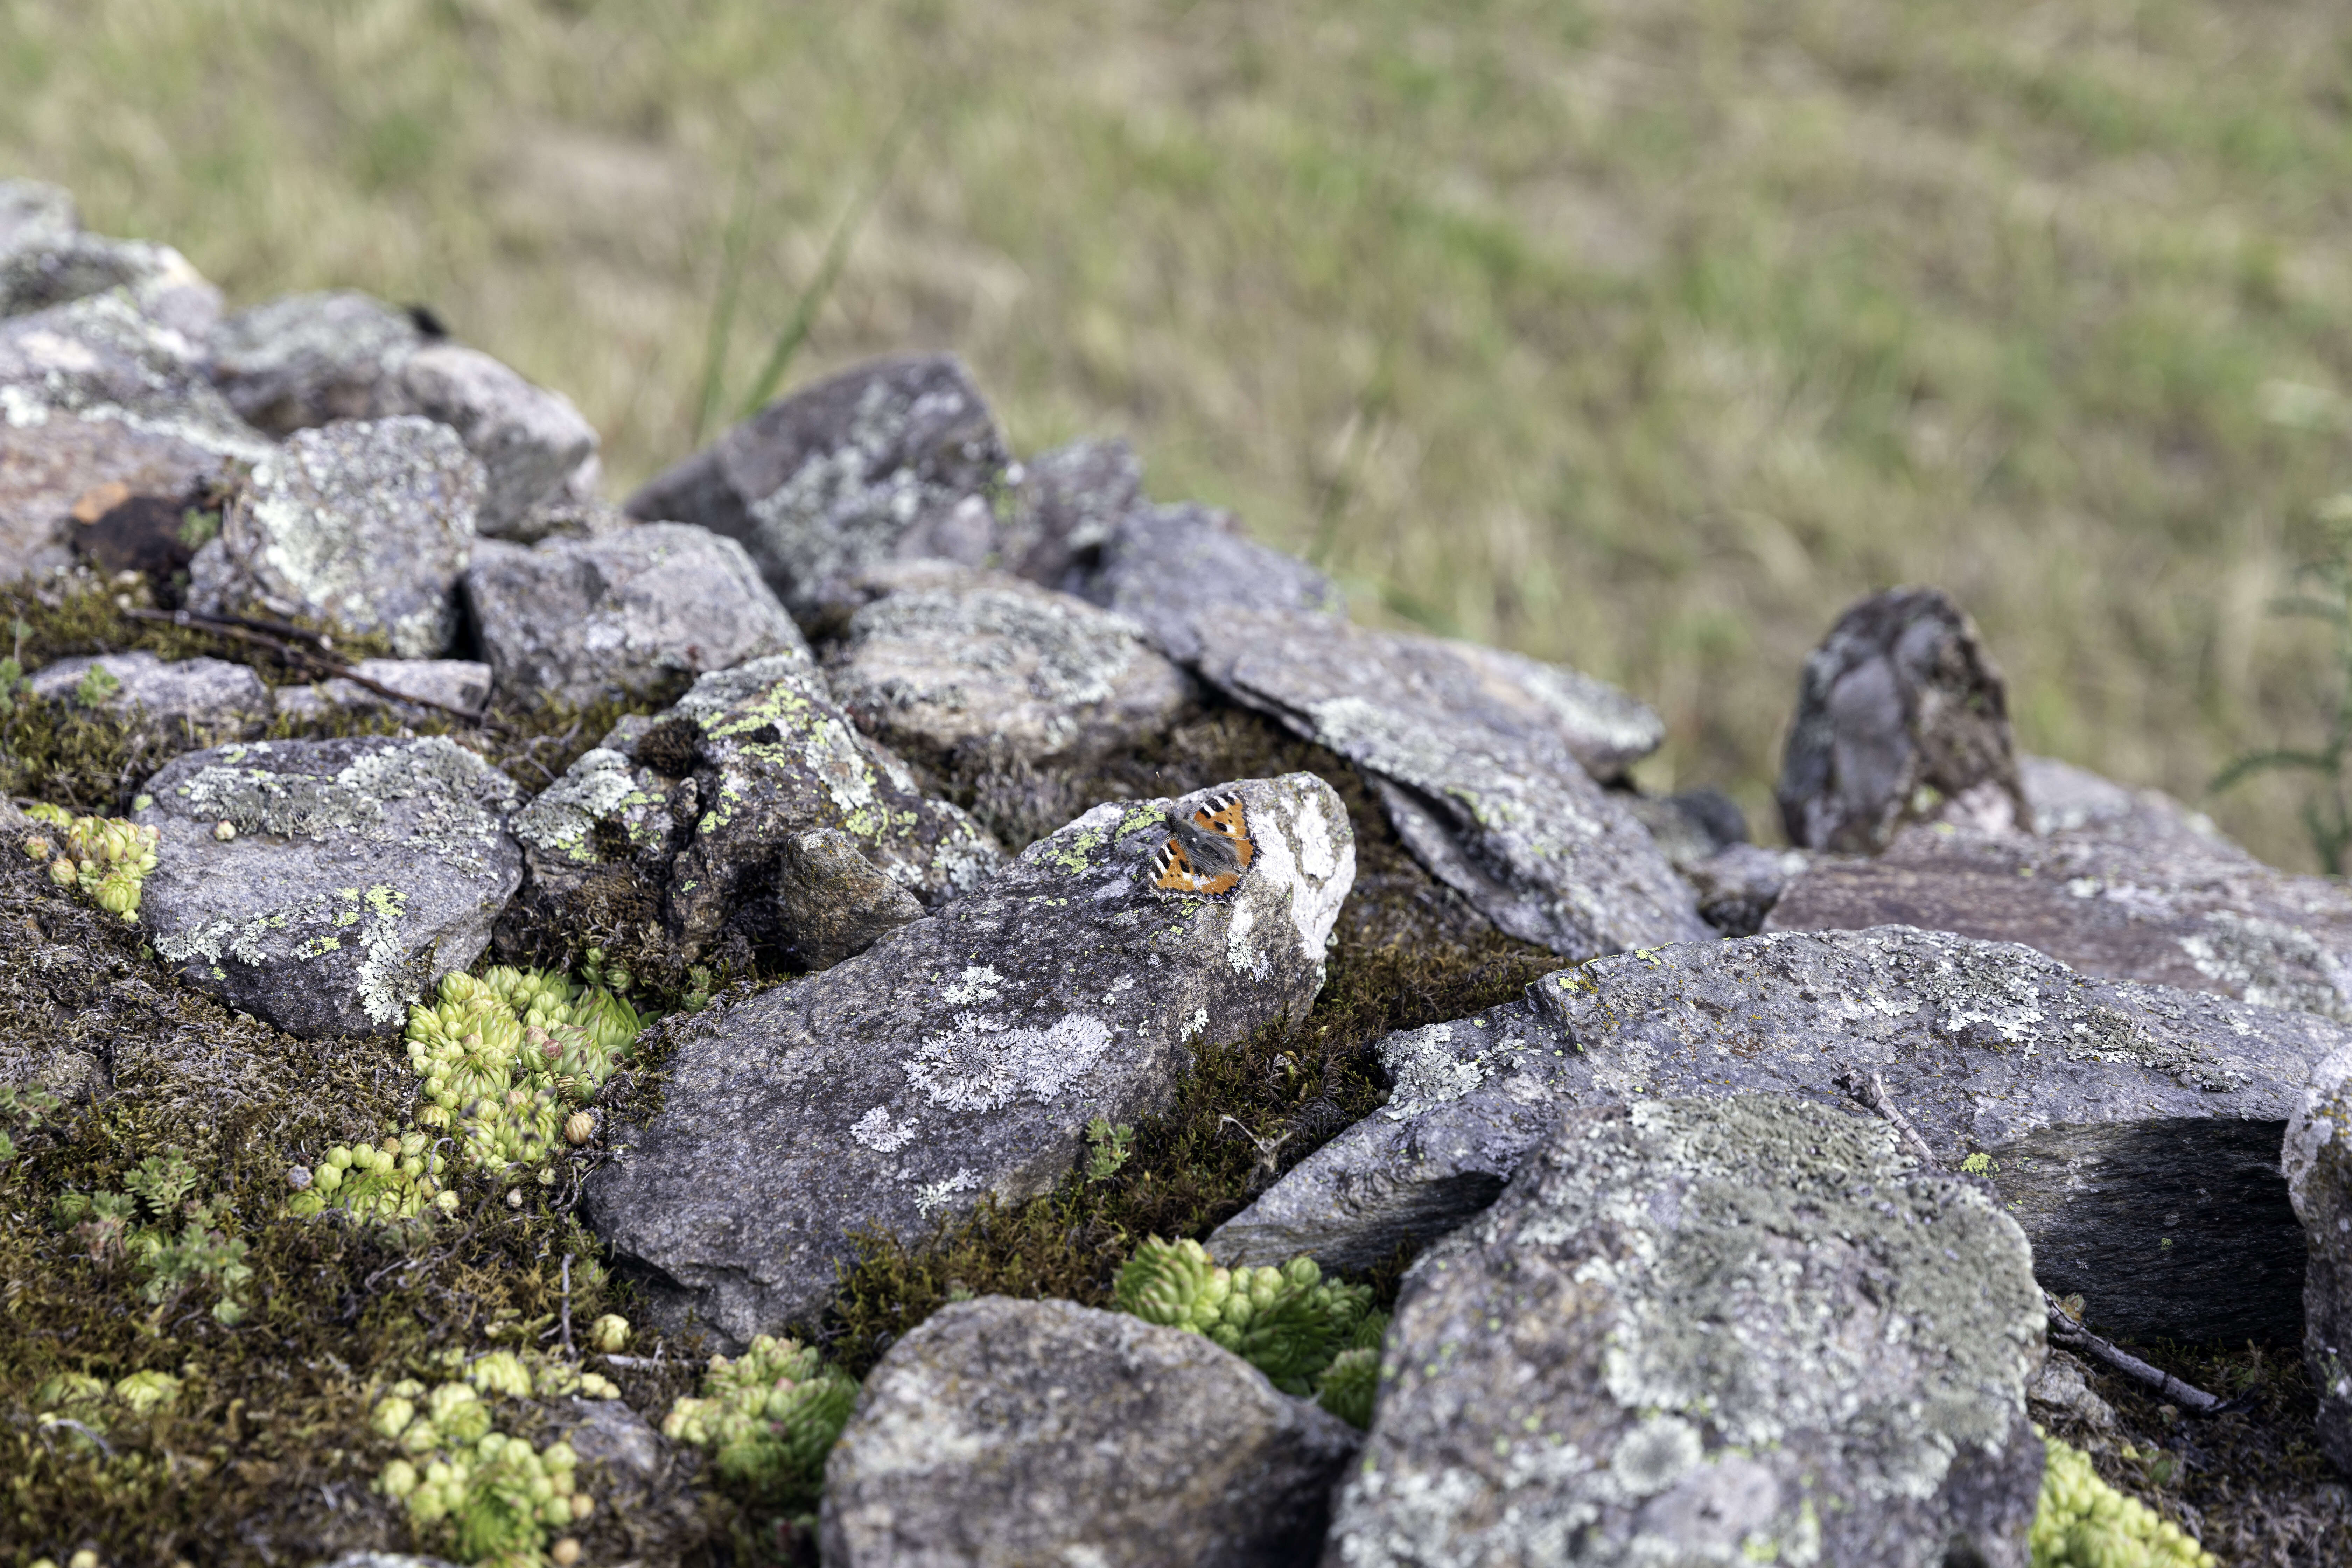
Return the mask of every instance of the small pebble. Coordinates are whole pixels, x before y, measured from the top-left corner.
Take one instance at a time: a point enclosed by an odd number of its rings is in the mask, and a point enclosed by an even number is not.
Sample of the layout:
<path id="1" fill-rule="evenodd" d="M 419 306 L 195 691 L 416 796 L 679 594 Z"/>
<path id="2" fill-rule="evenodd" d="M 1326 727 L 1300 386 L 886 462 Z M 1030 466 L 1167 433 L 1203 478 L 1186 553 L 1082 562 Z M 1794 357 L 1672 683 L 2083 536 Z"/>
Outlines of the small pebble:
<path id="1" fill-rule="evenodd" d="M 308 1167 L 298 1164 L 289 1168 L 287 1177 L 289 1186 L 298 1192 L 307 1190 L 311 1184 L 313 1174 Z"/>
<path id="2" fill-rule="evenodd" d="M 520 1209 L 522 1205 L 524 1196 L 520 1188 L 509 1188 L 506 1195 L 506 1205 L 512 1209 Z"/>

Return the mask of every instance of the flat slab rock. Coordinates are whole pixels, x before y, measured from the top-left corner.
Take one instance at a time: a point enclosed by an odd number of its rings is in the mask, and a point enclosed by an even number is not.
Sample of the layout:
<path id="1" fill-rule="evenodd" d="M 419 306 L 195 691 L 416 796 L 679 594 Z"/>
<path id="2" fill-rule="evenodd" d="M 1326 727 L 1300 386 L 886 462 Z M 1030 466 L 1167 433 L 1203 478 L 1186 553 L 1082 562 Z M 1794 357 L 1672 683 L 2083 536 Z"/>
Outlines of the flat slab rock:
<path id="1" fill-rule="evenodd" d="M 273 615 L 332 620 L 350 632 L 382 631 L 402 658 L 435 658 L 447 650 L 458 628 L 456 584 L 469 558 L 485 480 L 481 467 L 447 426 L 406 416 L 301 431 L 254 468 L 249 482 L 225 515 L 220 535 L 198 551 L 191 568 L 188 605 L 200 613 L 234 613 L 256 605 Z"/>
<path id="2" fill-rule="evenodd" d="M 279 716 L 304 719 L 323 718 L 336 710 L 387 710 L 407 717 L 425 716 L 430 704 L 467 713 L 479 713 L 488 704 L 493 683 L 492 668 L 479 661 L 454 659 L 368 659 L 352 665 L 352 674 L 373 684 L 362 687 L 357 680 L 336 677 L 307 685 L 277 688 L 274 696 Z M 373 687 L 383 687 L 398 695 L 390 698 Z"/>
<path id="3" fill-rule="evenodd" d="M 1138 506 L 1127 512 L 1100 548 L 1098 562 L 1076 588 L 1092 602 L 1128 616 L 1170 658 L 1189 665 L 1202 657 L 1206 627 L 1231 611 L 1249 609 L 1345 616 L 1345 598 L 1338 587 L 1314 567 L 1244 535 L 1231 512 L 1190 503 Z"/>
<path id="4" fill-rule="evenodd" d="M 26 687 L 34 695 L 51 701 L 94 707 L 130 720 L 159 723 L 208 742 L 235 738 L 267 721 L 276 708 L 271 692 L 250 667 L 205 657 L 167 661 L 148 651 L 66 658 L 46 666 L 28 678 Z M 90 670 L 102 670 L 113 689 L 92 689 Z M 85 692 L 97 698 L 96 703 L 84 702 Z"/>
<path id="5" fill-rule="evenodd" d="M 2158 840 L 2079 829 L 2041 837 L 2017 832 L 1996 833 L 1939 826 L 1906 829 L 1871 860 L 1822 858 L 1789 883 L 1766 922 L 1766 930 L 1830 930 L 1900 923 L 2029 945 L 2085 973 L 2209 991 L 2270 1006 L 2299 1008 L 2352 1024 L 2352 899 L 2336 881 L 2278 872 L 2228 843 L 2181 833 Z"/>
<path id="6" fill-rule="evenodd" d="M 930 759 L 1039 763 L 1093 756 L 1133 746 L 1171 728 L 1195 696 L 1190 678 L 1148 645 L 1137 625 L 1079 599 L 1006 574 L 935 561 L 882 566 L 856 580 L 853 592 L 873 597 L 851 615 L 841 637 L 825 651 L 824 665 L 834 697 L 862 728 L 905 754 Z"/>
<path id="7" fill-rule="evenodd" d="M 1003 848 L 958 807 L 925 795 L 901 760 L 857 730 L 828 698 L 823 677 L 803 654 L 777 655 L 701 678 L 659 721 L 626 721 L 517 816 L 514 829 L 526 849 L 534 889 L 557 896 L 606 867 L 630 861 L 662 890 L 665 925 L 683 952 L 698 956 L 732 923 L 751 936 L 791 945 L 798 932 L 774 930 L 774 898 L 788 847 L 811 832 L 838 828 L 883 873 L 929 906 L 979 887 L 1003 864 Z"/>
<path id="8" fill-rule="evenodd" d="M 2316 1066 L 2296 1105 L 2282 1154 L 2294 1208 L 2308 1247 L 2304 1355 L 2318 1400 L 2317 1423 L 2322 1447 L 2339 1468 L 2352 1469 L 2352 1048 L 2331 1055 Z"/>
<path id="9" fill-rule="evenodd" d="M 986 493 L 1010 462 L 993 416 L 962 363 L 948 354 L 880 360 L 851 369 L 780 399 L 721 437 L 713 446 L 656 477 L 628 500 L 626 510 L 640 520 L 692 522 L 742 542 L 788 609 L 803 617 L 820 608 L 835 583 L 887 560 L 935 557 L 981 565 L 994 548 L 994 524 Z"/>
<path id="10" fill-rule="evenodd" d="M 520 795 L 507 776 L 447 738 L 370 738 L 224 746 L 179 757 L 149 780 L 135 821 L 160 830 L 159 866 L 146 879 L 140 913 L 154 950 L 189 983 L 299 1037 L 389 1031 L 401 1026 L 407 1005 L 442 973 L 466 968 L 487 944 L 493 921 L 520 880 L 521 853 L 504 826 Z"/>
<path id="11" fill-rule="evenodd" d="M 1790 1563 L 1866 1563 L 1892 1568 L 2026 1568 L 2043 1458 L 2027 1415 L 2023 1385 L 2042 1354 L 2043 1314 L 2024 1235 L 1968 1183 L 1917 1174 L 1885 1125 L 1781 1096 L 1746 1096 L 1578 1109 L 1534 1153 L 1505 1199 L 1408 1273 L 1386 1343 L 1373 1426 L 1339 1493 L 1326 1567 Z"/>
<path id="12" fill-rule="evenodd" d="M 621 1257 L 650 1276 L 654 1308 L 670 1324 L 694 1319 L 733 1342 L 813 1318 L 829 1298 L 852 1231 L 868 1227 L 911 1239 L 989 1194 L 1009 1202 L 1045 1191 L 1073 1166 L 1092 1118 L 1129 1121 L 1165 1106 L 1193 1048 L 1236 1040 L 1276 1016 L 1302 1013 L 1321 987 L 1326 941 L 1354 875 L 1353 840 L 1343 806 L 1328 784 L 1305 773 L 1228 784 L 1255 852 L 1229 894 L 1209 898 L 1157 886 L 1171 807 L 1191 813 L 1212 797 L 1101 805 L 1027 849 L 975 891 L 885 936 L 863 954 L 737 1005 L 678 1048 L 660 1113 L 639 1131 L 617 1134 L 615 1158 L 592 1179 L 586 1194 L 595 1226 Z"/>
<path id="13" fill-rule="evenodd" d="M 489 542 L 476 547 L 463 581 L 466 597 L 482 648 L 503 690 L 526 699 L 585 705 L 606 696 L 646 696 L 674 679 L 780 654 L 808 655 L 807 644 L 738 542 L 685 523 L 646 523 L 598 540 L 549 539 L 530 548 Z"/>
<path id="14" fill-rule="evenodd" d="M 1588 765 L 1615 770 L 1656 746 L 1663 732 L 1654 713 L 1600 681 L 1502 652 L 1418 636 L 1370 632 L 1324 616 L 1235 609 L 1203 623 L 1199 671 L 1208 683 L 1355 763 L 1371 775 L 1385 809 L 1415 858 L 1505 931 L 1572 958 L 1708 937 L 1690 887 L 1676 875 L 1647 828 L 1592 781 Z"/>
<path id="15" fill-rule="evenodd" d="M 2352 1036 L 2322 1019 L 2201 994 L 2087 977 L 2028 949 L 1895 926 L 1863 931 L 1775 934 L 1616 957 L 1538 980 L 1527 998 L 1468 1019 L 1391 1035 L 1377 1047 L 1395 1086 L 1390 1105 L 1308 1156 L 1209 1240 L 1219 1260 L 1265 1263 L 1308 1251 L 1330 1267 L 1357 1268 L 1442 1234 L 1493 1200 L 1565 1107 L 1673 1095 L 1779 1091 L 1843 1108 L 1853 1103 L 1840 1079 L 1874 1073 L 1947 1167 L 1985 1173 L 2034 1244 L 2039 1276 L 2053 1291 L 2084 1293 L 2093 1322 L 2109 1333 L 2231 1342 L 2299 1339 L 2303 1246 L 2277 1162 L 2285 1123 L 2310 1068 Z"/>
<path id="16" fill-rule="evenodd" d="M 1360 1444 L 1357 1432 L 1311 1403 L 1283 1395 L 1254 1367 L 1203 1337 L 1061 1300 L 1016 1300 L 992 1296 L 945 1306 L 897 1343 L 869 1375 L 853 1417 L 828 1460 L 820 1524 L 824 1561 L 840 1568 L 888 1564 L 1084 1563 L 1125 1568 L 1295 1564 L 1322 1541 L 1333 1483 Z"/>
<path id="17" fill-rule="evenodd" d="M 1142 463 L 1124 439 L 1082 439 L 1032 457 L 1006 473 L 1013 487 L 1012 512 L 998 530 L 996 561 L 1007 572 L 1046 586 L 1078 593 L 1098 564 L 1102 552 L 1123 520 L 1141 503 Z"/>

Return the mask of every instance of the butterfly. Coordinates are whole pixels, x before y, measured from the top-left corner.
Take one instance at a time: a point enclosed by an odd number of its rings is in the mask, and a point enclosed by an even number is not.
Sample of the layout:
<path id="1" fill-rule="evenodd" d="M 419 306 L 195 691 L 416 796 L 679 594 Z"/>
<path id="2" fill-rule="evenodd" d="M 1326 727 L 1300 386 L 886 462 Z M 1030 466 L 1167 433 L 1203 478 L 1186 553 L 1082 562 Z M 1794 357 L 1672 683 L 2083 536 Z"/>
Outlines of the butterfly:
<path id="1" fill-rule="evenodd" d="M 1161 889 L 1204 896 L 1217 896 L 1232 890 L 1254 857 L 1255 847 L 1248 835 L 1242 803 L 1234 795 L 1210 795 L 1189 817 L 1171 812 L 1165 818 L 1172 836 L 1153 858 L 1154 885 Z"/>

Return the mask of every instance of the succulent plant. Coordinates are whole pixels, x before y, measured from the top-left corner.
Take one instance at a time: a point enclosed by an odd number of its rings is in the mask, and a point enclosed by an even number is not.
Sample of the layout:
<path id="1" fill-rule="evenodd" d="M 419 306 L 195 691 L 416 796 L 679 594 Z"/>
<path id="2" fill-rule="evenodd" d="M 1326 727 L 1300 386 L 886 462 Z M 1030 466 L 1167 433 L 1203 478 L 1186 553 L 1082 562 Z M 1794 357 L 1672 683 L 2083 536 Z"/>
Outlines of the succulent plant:
<path id="1" fill-rule="evenodd" d="M 616 1354 L 625 1350 L 629 1341 L 631 1326 L 625 1318 L 614 1313 L 605 1313 L 597 1318 L 591 1326 L 588 1334 L 590 1343 L 598 1351 L 606 1354 Z"/>
<path id="2" fill-rule="evenodd" d="M 1312 1393 L 1315 1378 L 1349 1342 L 1370 1310 L 1370 1288 L 1322 1280 L 1318 1266 L 1309 1258 L 1300 1257 L 1281 1268 L 1218 1268 L 1198 1243 L 1186 1238 L 1171 1244 L 1152 1237 L 1144 1241 L 1122 1268 L 1113 1299 L 1118 1309 L 1171 1327 L 1203 1334 L 1259 1367 L 1280 1389 L 1298 1396 Z"/>
<path id="3" fill-rule="evenodd" d="M 159 865 L 159 831 L 152 826 L 141 826 L 126 819 L 76 816 L 55 805 L 37 804 L 26 809 L 27 816 L 60 830 L 54 836 L 39 836 L 24 840 L 22 849 L 36 859 L 46 860 L 51 880 L 60 887 L 77 888 L 101 909 L 134 925 L 144 878 Z"/>
<path id="4" fill-rule="evenodd" d="M 575 1485 L 576 1455 L 561 1440 L 537 1451 L 526 1441 L 498 1431 L 483 1392 L 511 1397 L 552 1396 L 568 1366 L 533 1353 L 499 1350 L 478 1358 L 467 1368 L 467 1381 L 447 1381 L 429 1391 L 413 1379 L 395 1384 L 373 1407 L 369 1426 L 402 1450 L 379 1472 L 378 1489 L 404 1504 L 419 1540 L 468 1563 L 523 1565 L 543 1563 L 549 1531 L 563 1529 L 591 1515 L 594 1502 Z M 572 1385 L 583 1387 L 587 1380 L 574 1375 Z"/>
<path id="5" fill-rule="evenodd" d="M 2084 1452 L 2045 1435 L 2045 1458 L 2042 1493 L 2030 1537 L 2032 1568 L 2214 1568 L 2218 1560 L 2179 1527 L 2100 1479 Z"/>
<path id="6" fill-rule="evenodd" d="M 757 1507 L 797 1512 L 813 1505 L 821 1488 L 824 1459 L 848 1420 L 860 1385 L 797 1342 L 761 1335 L 740 1359 L 713 1356 L 704 1377 L 702 1397 L 679 1397 L 663 1422 L 664 1436 L 699 1446 L 712 1455 L 714 1469 L 723 1483 Z"/>
<path id="7" fill-rule="evenodd" d="M 1326 1410 L 1360 1430 L 1368 1429 L 1372 1415 L 1380 1371 L 1380 1350 L 1358 1346 L 1340 1352 L 1317 1378 L 1317 1402 Z"/>

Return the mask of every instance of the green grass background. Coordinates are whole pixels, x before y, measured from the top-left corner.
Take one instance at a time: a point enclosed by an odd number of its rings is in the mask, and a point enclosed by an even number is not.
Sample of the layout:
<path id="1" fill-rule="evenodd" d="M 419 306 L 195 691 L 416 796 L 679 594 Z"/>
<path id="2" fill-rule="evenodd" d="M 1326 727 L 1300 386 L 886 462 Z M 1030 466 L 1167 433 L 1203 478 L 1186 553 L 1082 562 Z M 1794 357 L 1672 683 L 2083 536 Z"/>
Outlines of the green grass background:
<path id="1" fill-rule="evenodd" d="M 688 450 L 730 226 L 746 258 L 729 368 L 739 398 L 902 114 L 914 132 L 791 371 L 793 382 L 877 352 L 947 346 L 969 359 L 1023 449 L 1095 431 L 1130 437 L 1155 493 L 1231 504 L 1258 535 L 1323 563 L 1373 618 L 1462 634 L 1574 662 L 1657 703 L 1673 736 L 1645 784 L 1727 785 L 1768 831 L 1769 786 L 1802 655 L 1851 598 L 1896 581 L 1943 584 L 1973 611 L 2007 673 L 2023 744 L 2192 797 L 2236 751 L 2317 739 L 2330 676 L 2321 640 L 2264 614 L 2296 561 L 2321 548 L 2321 504 L 2352 482 L 2351 9 L 2320 0 L 1524 0 L 872 1 L 677 0 L 0 0 L 0 169 L 70 184 L 94 228 L 173 242 L 237 301 L 334 285 L 431 304 L 460 334 L 572 396 L 603 432 L 614 494 Z M 2283 864 L 2310 865 L 2291 779 L 2271 777 L 2210 803 L 2224 826 Z"/>

